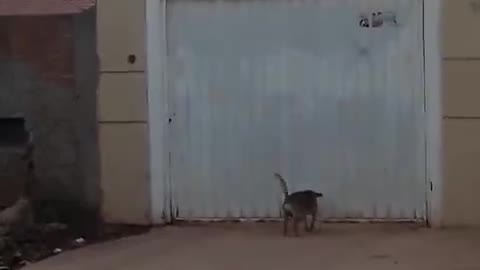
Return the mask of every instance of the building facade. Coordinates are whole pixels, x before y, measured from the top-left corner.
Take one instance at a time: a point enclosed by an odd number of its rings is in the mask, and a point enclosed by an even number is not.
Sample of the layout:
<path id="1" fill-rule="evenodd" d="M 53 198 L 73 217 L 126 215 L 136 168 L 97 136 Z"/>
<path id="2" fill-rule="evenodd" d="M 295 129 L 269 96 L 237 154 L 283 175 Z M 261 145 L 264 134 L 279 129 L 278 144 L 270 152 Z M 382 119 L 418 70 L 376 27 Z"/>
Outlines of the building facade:
<path id="1" fill-rule="evenodd" d="M 235 154 L 245 148 L 231 149 L 237 140 L 225 140 L 221 130 L 238 127 L 246 121 L 228 122 L 236 117 L 228 108 L 235 108 L 234 102 L 225 107 L 215 107 L 216 102 L 230 100 L 219 91 L 225 82 L 218 78 L 224 76 L 236 81 L 234 74 L 256 80 L 253 74 L 242 75 L 242 70 L 228 70 L 235 61 L 225 49 L 254 36 L 254 31 L 229 35 L 224 27 L 239 27 L 249 21 L 254 21 L 258 10 L 270 8 L 302 10 L 302 5 L 310 5 L 307 10 L 335 8 L 345 4 L 342 10 L 366 11 L 366 17 L 359 13 L 343 13 L 360 22 L 366 18 L 369 24 L 354 25 L 362 35 L 351 34 L 359 43 L 344 49 L 354 48 L 360 59 L 370 59 L 366 68 L 371 71 L 377 58 L 388 63 L 388 67 L 402 69 L 402 59 L 407 59 L 404 64 L 420 70 L 406 78 L 398 72 L 391 76 L 401 84 L 410 79 L 420 82 L 414 98 L 401 95 L 390 101 L 400 109 L 394 111 L 398 130 L 414 129 L 413 133 L 405 133 L 411 140 L 384 134 L 380 136 L 374 125 L 368 130 L 371 137 L 388 142 L 387 138 L 405 145 L 400 149 L 416 146 L 404 156 L 396 153 L 379 179 L 388 178 L 390 182 L 368 182 L 369 190 L 362 190 L 363 183 L 355 187 L 355 175 L 371 175 L 360 166 L 349 174 L 329 175 L 335 179 L 343 179 L 318 188 L 328 189 L 332 194 L 347 197 L 354 192 L 365 194 L 361 199 L 376 198 L 363 207 L 347 199 L 341 210 L 338 202 L 327 201 L 331 216 L 341 218 L 417 219 L 427 220 L 434 226 L 472 226 L 480 224 L 480 214 L 475 211 L 477 182 L 480 172 L 475 163 L 480 154 L 480 144 L 475 141 L 480 130 L 476 100 L 476 63 L 480 49 L 480 40 L 475 37 L 480 2 L 463 0 L 383 1 L 363 0 L 358 9 L 348 7 L 349 1 L 299 1 L 287 7 L 262 6 L 261 2 L 252 5 L 233 2 L 144 0 L 140 1 L 114 0 L 97 0 L 97 48 L 100 61 L 100 79 L 97 93 L 100 166 L 101 205 L 103 216 L 109 222 L 144 224 L 166 222 L 173 218 L 275 217 L 275 195 L 268 195 L 271 205 L 254 204 L 252 213 L 241 208 L 242 201 L 234 196 L 221 196 L 230 192 L 245 192 L 245 185 L 267 191 L 277 187 L 271 179 L 272 185 L 252 181 L 249 186 L 233 181 L 224 184 L 223 179 L 235 179 Z M 309 164 L 312 174 L 301 174 L 301 169 L 287 167 L 297 165 L 288 160 L 262 164 L 260 169 L 251 164 L 244 170 L 262 170 L 285 169 L 292 175 L 312 179 L 316 166 L 327 171 L 321 164 Z M 202 156 L 207 150 L 198 150 L 205 141 L 198 139 L 204 134 L 216 136 L 223 145 L 219 153 L 227 152 L 228 160 L 212 158 L 213 154 Z M 310 62 L 296 51 L 289 51 L 296 43 L 284 36 L 279 42 L 286 45 L 288 66 L 298 64 L 300 69 Z M 371 43 L 373 39 L 397 40 L 381 29 L 399 29 L 397 45 L 406 39 L 405 47 L 392 48 Z M 202 99 L 184 99 L 177 91 L 190 91 L 196 87 L 191 81 L 207 92 L 207 104 L 193 104 Z M 225 115 L 225 119 L 204 124 L 194 109 L 200 106 L 204 110 L 214 107 L 220 110 L 207 113 Z M 202 66 L 193 61 L 209 55 L 209 48 L 224 56 L 223 65 Z M 348 153 L 336 163 L 348 168 L 371 157 L 358 154 L 349 164 Z M 283 84 L 273 85 L 271 80 L 249 86 L 264 89 L 281 89 Z M 281 16 L 270 16 L 263 27 L 273 27 L 284 22 Z M 392 150 L 378 148 L 378 161 L 366 164 L 380 164 Z M 280 63 L 271 65 L 271 73 L 277 76 L 285 64 Z M 410 206 L 408 188 L 419 196 L 419 201 Z M 274 154 L 261 152 L 252 159 L 269 160 Z M 392 16 L 383 15 L 383 23 L 377 24 L 375 15 L 393 11 Z M 263 45 L 254 48 L 238 47 L 246 56 Z M 359 114 L 365 113 L 371 101 L 367 96 Z M 259 97 L 235 96 L 250 104 Z M 292 183 L 296 188 L 317 183 L 305 181 Z M 366 153 L 359 142 L 350 147 L 360 153 Z M 244 11 L 250 19 L 243 21 L 234 16 Z M 405 55 L 400 60 L 388 61 L 404 50 Z M 197 160 L 187 160 L 187 153 L 199 154 Z M 348 81 L 346 66 L 337 70 Z M 194 80 L 186 79 L 185 74 L 201 74 Z M 297 35 L 291 39 L 308 41 L 308 37 Z M 270 141 L 266 139 L 256 146 L 260 149 Z M 404 171 L 418 170 L 417 174 L 403 175 Z M 377 89 L 395 89 L 398 83 Z M 422 157 L 401 170 L 409 160 Z M 216 76 L 202 71 L 216 69 Z M 410 110 L 403 110 L 402 104 L 411 104 Z M 193 121 L 191 127 L 182 125 L 189 119 Z M 412 119 L 418 119 L 418 125 L 410 126 Z M 240 167 L 248 162 L 249 157 L 241 160 Z M 385 106 L 378 112 L 392 112 Z M 385 101 L 392 96 L 381 92 Z M 236 23 L 224 24 L 227 17 Z M 315 23 L 316 16 L 305 13 Z M 340 37 L 333 32 L 330 41 Z M 337 89 L 345 90 L 349 87 L 336 85 Z M 217 47 L 213 42 L 230 44 Z M 214 164 L 204 165 L 205 158 Z M 287 70 L 285 74 L 293 74 L 296 70 Z M 369 76 L 366 71 L 356 77 Z M 417 117 L 407 112 L 420 112 Z M 262 103 L 261 107 L 266 109 L 269 103 Z M 211 204 L 197 208 L 207 201 Z M 182 60 L 191 65 L 180 65 Z M 300 80 L 304 74 L 291 80 Z M 264 132 L 266 138 L 275 138 Z M 188 119 L 182 114 L 189 111 Z M 343 141 L 336 140 L 339 148 Z M 328 138 L 321 142 L 328 145 Z M 215 174 L 223 169 L 224 174 Z M 235 42 L 236 36 L 243 37 Z"/>

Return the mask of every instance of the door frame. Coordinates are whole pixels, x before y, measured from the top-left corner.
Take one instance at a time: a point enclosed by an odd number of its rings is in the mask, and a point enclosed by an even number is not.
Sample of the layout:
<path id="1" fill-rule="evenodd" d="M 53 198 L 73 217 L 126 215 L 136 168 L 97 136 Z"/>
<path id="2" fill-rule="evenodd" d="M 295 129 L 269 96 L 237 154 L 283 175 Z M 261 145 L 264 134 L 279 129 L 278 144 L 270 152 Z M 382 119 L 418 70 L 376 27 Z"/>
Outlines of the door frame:
<path id="1" fill-rule="evenodd" d="M 171 222 L 173 215 L 172 199 L 170 195 L 172 190 L 172 181 L 170 173 L 169 124 L 172 117 L 169 111 L 169 97 L 167 89 L 168 68 L 167 55 L 167 0 L 146 0 L 146 30 L 147 82 L 149 137 L 150 147 L 149 155 L 150 166 L 150 199 L 151 223 L 160 224 Z M 440 226 L 442 218 L 443 192 L 442 125 L 441 119 L 442 111 L 441 92 L 442 94 L 441 25 L 443 0 L 418 0 L 423 1 L 424 63 L 425 120 L 425 144 L 426 208 L 427 212 L 426 217 L 428 225 Z"/>

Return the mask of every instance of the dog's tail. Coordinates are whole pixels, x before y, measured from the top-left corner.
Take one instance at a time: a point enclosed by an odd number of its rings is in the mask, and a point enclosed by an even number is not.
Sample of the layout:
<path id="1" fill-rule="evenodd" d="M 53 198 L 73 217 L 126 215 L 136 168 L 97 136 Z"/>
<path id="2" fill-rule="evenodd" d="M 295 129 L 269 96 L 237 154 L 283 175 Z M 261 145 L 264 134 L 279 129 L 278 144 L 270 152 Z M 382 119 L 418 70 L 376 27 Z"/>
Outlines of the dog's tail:
<path id="1" fill-rule="evenodd" d="M 279 180 L 282 190 L 284 194 L 285 198 L 288 197 L 289 193 L 288 188 L 286 181 L 280 174 L 276 173 L 274 173 L 274 176 Z"/>

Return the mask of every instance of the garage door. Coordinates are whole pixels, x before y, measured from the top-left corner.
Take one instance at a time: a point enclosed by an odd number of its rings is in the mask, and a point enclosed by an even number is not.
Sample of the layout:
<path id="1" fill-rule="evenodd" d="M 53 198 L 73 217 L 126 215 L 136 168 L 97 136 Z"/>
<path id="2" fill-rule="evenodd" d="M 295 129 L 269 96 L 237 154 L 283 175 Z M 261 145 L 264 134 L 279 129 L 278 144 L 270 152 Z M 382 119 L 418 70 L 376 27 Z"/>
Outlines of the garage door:
<path id="1" fill-rule="evenodd" d="M 170 115 L 174 115 L 169 131 L 171 198 L 171 210 L 178 219 L 279 218 L 282 195 L 279 184 L 272 176 L 275 171 L 287 178 L 290 190 L 313 189 L 326 195 L 321 202 L 323 215 L 327 218 L 352 219 L 423 220 L 426 208 L 423 64 L 423 3 L 419 0 L 341 0 L 291 1 L 283 0 L 241 1 L 167 1 L 168 87 Z"/>

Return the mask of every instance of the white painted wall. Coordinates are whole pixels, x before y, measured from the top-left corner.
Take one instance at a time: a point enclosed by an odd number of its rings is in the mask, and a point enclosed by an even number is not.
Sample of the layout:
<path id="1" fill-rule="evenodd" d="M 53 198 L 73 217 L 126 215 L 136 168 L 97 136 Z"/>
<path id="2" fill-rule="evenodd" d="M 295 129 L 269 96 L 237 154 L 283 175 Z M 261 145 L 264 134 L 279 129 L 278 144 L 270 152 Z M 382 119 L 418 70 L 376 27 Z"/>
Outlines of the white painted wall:
<path id="1" fill-rule="evenodd" d="M 428 180 L 432 182 L 433 189 L 428 191 L 428 217 L 429 223 L 433 226 L 440 226 L 442 222 L 443 193 L 442 152 L 442 82 L 441 37 L 441 28 L 443 0 L 424 0 L 424 13 L 425 64 L 425 70 L 426 110 L 427 125 L 426 133 L 427 143 L 426 147 L 427 159 L 427 172 Z"/>

